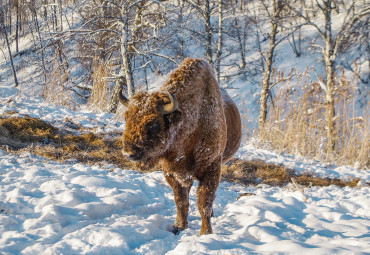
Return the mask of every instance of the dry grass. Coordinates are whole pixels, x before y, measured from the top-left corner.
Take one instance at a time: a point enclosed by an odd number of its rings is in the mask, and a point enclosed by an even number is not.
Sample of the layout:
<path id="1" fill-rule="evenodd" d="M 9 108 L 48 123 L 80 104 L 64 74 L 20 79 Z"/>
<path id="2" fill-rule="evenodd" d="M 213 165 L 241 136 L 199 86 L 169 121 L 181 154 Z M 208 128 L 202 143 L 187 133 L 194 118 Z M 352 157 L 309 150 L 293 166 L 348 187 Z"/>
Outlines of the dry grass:
<path id="1" fill-rule="evenodd" d="M 46 81 L 42 93 L 43 98 L 44 98 L 50 102 L 68 107 L 72 107 L 72 103 L 71 98 L 69 94 L 66 87 L 67 81 L 71 79 L 70 75 L 70 71 L 66 61 L 60 64 L 60 58 L 59 53 L 63 50 L 57 47 L 55 51 L 54 58 L 51 64 L 51 71 L 46 74 Z"/>
<path id="2" fill-rule="evenodd" d="M 92 107 L 103 110 L 107 110 L 109 105 L 109 90 L 107 78 L 108 77 L 110 72 L 110 68 L 107 63 L 99 63 L 98 59 L 96 58 L 95 57 L 93 64 L 93 71 L 92 80 L 93 86 L 90 97 L 89 98 L 89 103 Z"/>
<path id="3" fill-rule="evenodd" d="M 119 134 L 115 133 L 105 134 L 95 134 L 82 129 L 78 130 L 83 134 L 78 135 L 64 130 L 60 130 L 54 127 L 50 124 L 37 118 L 25 117 L 12 117 L 0 118 L 0 148 L 4 149 L 10 152 L 17 153 L 25 150 L 47 158 L 59 161 L 64 161 L 72 159 L 89 164 L 95 164 L 101 162 L 106 162 L 115 164 L 122 168 L 134 169 L 145 172 L 159 169 L 148 169 L 137 163 L 130 162 L 121 152 L 122 142 Z M 308 174 L 298 176 L 293 170 L 288 169 L 283 166 L 270 165 L 263 162 L 249 162 L 236 159 L 231 161 L 223 167 L 222 174 L 223 180 L 238 183 L 245 185 L 255 185 L 262 183 L 277 186 L 283 186 L 290 182 L 291 177 L 295 177 L 298 183 L 305 186 L 311 185 L 321 186 L 325 186 L 334 184 L 340 186 L 356 186 L 359 180 L 355 179 L 349 182 L 345 182 L 338 179 L 321 178 Z"/>
<path id="4" fill-rule="evenodd" d="M 56 128 L 48 123 L 35 118 L 27 117 L 16 117 L 4 118 L 0 117 L 0 134 L 5 137 L 10 137 L 16 140 L 23 142 L 41 142 L 45 139 L 49 139 L 58 140 L 60 136 L 59 135 Z"/>
<path id="5" fill-rule="evenodd" d="M 15 152 L 24 150 L 28 150 L 37 155 L 43 156 L 53 160 L 64 161 L 70 159 L 75 159 L 81 162 L 91 164 L 104 161 L 112 163 L 124 168 L 129 168 L 146 170 L 141 165 L 131 162 L 121 154 L 121 142 L 118 134 L 104 134 L 84 133 L 80 135 L 73 134 L 72 132 L 63 131 L 59 130 L 48 123 L 37 118 L 25 117 L 10 117 L 8 118 L 0 118 L 0 147 L 8 151 Z"/>
<path id="6" fill-rule="evenodd" d="M 274 108 L 271 108 L 264 128 L 258 130 L 258 136 L 260 141 L 259 145 L 268 145 L 272 149 L 279 151 L 280 153 L 285 152 L 341 164 L 354 165 L 360 168 L 370 168 L 370 142 L 369 123 L 367 119 L 358 117 L 354 105 L 354 87 L 343 74 L 337 78 L 335 104 L 336 116 L 335 126 L 336 128 L 335 146 L 334 150 L 327 150 L 325 145 L 326 141 L 325 94 L 318 83 L 312 82 L 307 72 L 298 77 L 297 84 L 289 88 L 279 89 L 274 100 Z M 369 109 L 364 109 L 364 117 L 369 111 Z"/>
<path id="7" fill-rule="evenodd" d="M 353 179 L 349 181 L 344 181 L 340 179 L 322 178 L 309 173 L 306 173 L 301 175 L 290 169 L 283 166 L 268 164 L 261 161 L 243 161 L 238 159 L 234 159 L 222 168 L 222 179 L 226 181 L 247 185 L 257 185 L 261 183 L 276 186 L 284 186 L 291 182 L 291 178 L 294 177 L 298 184 L 305 186 L 323 186 L 336 185 L 340 187 L 348 186 L 355 187 L 361 179 Z"/>

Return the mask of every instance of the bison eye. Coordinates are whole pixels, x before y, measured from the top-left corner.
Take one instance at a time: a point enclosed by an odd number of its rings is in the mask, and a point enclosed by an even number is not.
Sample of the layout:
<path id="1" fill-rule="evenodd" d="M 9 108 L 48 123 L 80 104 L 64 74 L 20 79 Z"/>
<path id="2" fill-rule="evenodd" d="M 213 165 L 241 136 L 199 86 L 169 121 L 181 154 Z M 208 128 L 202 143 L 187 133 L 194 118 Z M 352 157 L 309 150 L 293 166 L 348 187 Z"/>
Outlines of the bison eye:
<path id="1" fill-rule="evenodd" d="M 160 123 L 156 121 L 157 122 L 152 122 L 148 123 L 146 128 L 149 135 L 153 135 L 159 133 L 161 129 Z"/>

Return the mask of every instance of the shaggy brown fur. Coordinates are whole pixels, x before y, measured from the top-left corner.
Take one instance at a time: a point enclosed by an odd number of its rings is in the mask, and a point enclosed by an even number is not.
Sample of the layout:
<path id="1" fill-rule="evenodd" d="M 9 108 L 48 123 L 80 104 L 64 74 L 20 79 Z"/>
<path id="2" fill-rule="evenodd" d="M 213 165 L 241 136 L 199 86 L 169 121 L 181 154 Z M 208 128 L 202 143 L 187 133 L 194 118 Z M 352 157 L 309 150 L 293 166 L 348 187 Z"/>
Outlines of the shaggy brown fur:
<path id="1" fill-rule="evenodd" d="M 173 190 L 177 209 L 177 216 L 173 229 L 173 233 L 177 234 L 188 226 L 187 218 L 189 205 L 189 192 L 194 180 L 199 180 L 199 185 L 197 191 L 197 202 L 202 221 L 200 235 L 212 233 L 210 218 L 213 213 L 212 206 L 220 179 L 221 169 L 221 164 L 225 162 L 235 153 L 239 146 L 241 138 L 241 123 L 238 109 L 226 92 L 220 89 L 211 66 L 205 60 L 188 58 L 180 65 L 178 69 L 171 73 L 168 79 L 158 92 L 152 93 L 142 92 L 138 93 L 129 101 L 128 108 L 125 114 L 126 128 L 123 137 L 123 151 L 128 154 L 132 159 L 150 164 L 154 162 L 161 162 L 165 178 Z M 161 114 L 159 109 L 170 102 L 169 93 L 176 96 L 178 103 L 178 108 L 170 114 Z"/>

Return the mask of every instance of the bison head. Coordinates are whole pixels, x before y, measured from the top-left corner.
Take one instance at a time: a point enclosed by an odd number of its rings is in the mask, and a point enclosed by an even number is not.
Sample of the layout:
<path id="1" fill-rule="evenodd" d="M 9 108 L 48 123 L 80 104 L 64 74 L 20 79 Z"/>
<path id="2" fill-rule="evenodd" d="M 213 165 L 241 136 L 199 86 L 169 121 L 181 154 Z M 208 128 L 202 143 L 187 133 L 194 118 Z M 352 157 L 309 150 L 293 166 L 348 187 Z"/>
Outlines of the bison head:
<path id="1" fill-rule="evenodd" d="M 170 135 L 169 131 L 179 113 L 177 110 L 178 104 L 175 96 L 167 92 L 155 92 L 150 94 L 147 92 L 139 92 L 129 100 L 122 95 L 122 91 L 119 92 L 119 101 L 128 108 L 125 113 L 126 127 L 123 136 L 123 153 L 128 155 L 131 160 L 143 162 L 145 164 L 151 164 L 166 152 L 168 145 L 167 141 Z"/>

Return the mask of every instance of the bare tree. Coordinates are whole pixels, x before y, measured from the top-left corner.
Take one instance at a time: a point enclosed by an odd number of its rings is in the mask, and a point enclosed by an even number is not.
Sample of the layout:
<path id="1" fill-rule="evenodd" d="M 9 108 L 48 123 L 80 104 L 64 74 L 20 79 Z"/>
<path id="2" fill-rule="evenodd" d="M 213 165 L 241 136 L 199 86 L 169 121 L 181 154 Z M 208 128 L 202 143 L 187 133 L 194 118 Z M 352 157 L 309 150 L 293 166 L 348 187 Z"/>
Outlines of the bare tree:
<path id="1" fill-rule="evenodd" d="M 187 0 L 183 0 L 187 3 L 199 13 L 201 18 L 202 18 L 202 22 L 204 22 L 204 33 L 202 36 L 205 40 L 205 53 L 207 61 L 211 64 L 213 64 L 213 53 L 212 38 L 214 33 L 213 33 L 211 21 L 211 17 L 213 13 L 217 6 L 216 3 L 210 0 L 201 1 Z M 222 4 L 221 7 L 222 9 Z"/>
<path id="2" fill-rule="evenodd" d="M 224 5 L 222 0 L 219 0 L 218 3 L 218 38 L 215 63 L 216 72 L 216 76 L 219 83 L 220 83 L 221 63 L 221 57 L 223 45 L 223 13 Z"/>
<path id="3" fill-rule="evenodd" d="M 232 15 L 233 21 L 231 27 L 235 32 L 232 36 L 237 38 L 238 51 L 240 55 L 241 62 L 240 69 L 244 71 L 247 65 L 245 57 L 245 45 L 243 41 L 245 40 L 245 34 L 242 30 L 242 27 L 240 26 L 240 22 L 237 16 L 236 8 L 237 2 L 236 0 L 235 6 L 236 7 L 232 8 Z M 248 17 L 244 17 L 246 21 L 247 18 Z M 244 34 L 244 39 L 243 37 Z"/>
<path id="4" fill-rule="evenodd" d="M 270 25 L 269 40 L 269 46 L 267 51 L 266 56 L 262 55 L 264 62 L 264 76 L 262 84 L 261 95 L 260 103 L 261 103 L 260 109 L 259 120 L 259 127 L 263 128 L 265 124 L 268 109 L 267 108 L 267 103 L 270 92 L 273 86 L 270 82 L 272 73 L 273 62 L 275 51 L 276 45 L 280 42 L 277 38 L 279 24 L 284 6 L 283 1 L 279 0 L 270 0 L 270 6 L 264 0 L 260 0 L 261 3 L 266 14 L 267 14 Z"/>
<path id="5" fill-rule="evenodd" d="M 20 51 L 19 50 L 19 31 L 21 27 L 21 17 L 20 6 L 20 2 L 18 1 L 14 1 L 14 3 L 16 11 L 16 34 L 15 38 L 16 44 L 16 52 Z"/>
<path id="6" fill-rule="evenodd" d="M 163 25 L 162 5 L 160 2 L 152 0 L 115 0 L 111 1 L 105 0 L 91 0 L 88 6 L 84 5 L 81 14 L 85 22 L 78 30 L 69 31 L 74 34 L 84 35 L 85 42 L 92 43 L 97 41 L 91 38 L 101 37 L 100 41 L 106 47 L 95 47 L 101 52 L 100 55 L 104 57 L 103 61 L 111 61 L 119 63 L 118 72 L 114 77 L 116 81 L 115 89 L 113 89 L 109 108 L 110 112 L 115 112 L 118 104 L 116 96 L 121 87 L 126 87 L 129 98 L 135 94 L 135 82 L 134 73 L 147 67 L 149 60 L 137 67 L 139 60 L 144 61 L 151 56 L 155 56 L 170 59 L 150 48 L 155 44 L 154 42 L 158 36 L 158 30 Z M 114 60 L 117 56 L 119 61 Z M 91 60 L 94 57 L 90 56 Z"/>
<path id="7" fill-rule="evenodd" d="M 229 74 L 228 77 L 242 75 L 244 79 L 248 79 L 253 80 L 261 72 L 258 59 L 249 57 L 248 62 L 247 59 L 251 52 L 257 50 L 249 44 L 254 41 L 254 32 L 257 25 L 257 20 L 255 12 L 254 14 L 255 8 L 251 7 L 249 8 L 244 8 L 244 1 L 234 0 L 229 7 L 230 15 L 226 14 L 230 17 L 224 25 L 224 32 L 225 36 L 230 43 L 224 46 L 224 50 L 225 54 L 236 54 L 239 56 L 232 65 L 236 65 L 238 68 L 238 72 L 234 74 Z M 253 2 L 247 3 L 252 6 Z M 252 82 L 256 84 L 256 81 Z"/>
<path id="8" fill-rule="evenodd" d="M 360 22 L 362 18 L 370 15 L 370 9 L 368 1 L 356 0 L 349 1 L 329 0 L 316 0 L 311 2 L 313 10 L 306 10 L 304 13 L 290 5 L 290 8 L 298 15 L 305 20 L 306 24 L 316 29 L 322 39 L 318 44 L 312 45 L 316 50 L 322 54 L 325 65 L 325 72 L 326 78 L 324 82 L 319 79 L 319 82 L 326 95 L 326 110 L 327 132 L 327 139 L 328 139 L 326 148 L 330 151 L 334 150 L 336 143 L 336 134 L 335 121 L 336 117 L 335 110 L 335 72 L 337 67 L 338 67 L 336 63 L 339 51 L 344 45 L 350 35 L 350 31 Z M 339 28 L 334 29 L 333 20 L 333 15 L 342 16 Z M 324 20 L 322 25 L 317 18 L 316 14 Z"/>
<path id="9" fill-rule="evenodd" d="M 39 20 L 39 16 L 37 12 L 39 8 L 41 3 L 35 0 L 31 0 L 28 6 L 32 14 L 33 21 L 37 34 L 38 40 L 35 40 L 35 45 L 33 45 L 39 49 L 39 50 L 41 61 L 41 65 L 43 74 L 44 82 L 44 86 L 47 82 L 47 72 L 45 56 L 45 42 L 41 26 Z"/>
<path id="10" fill-rule="evenodd" d="M 0 27 L 2 31 L 0 31 L 4 34 L 8 50 L 10 62 L 11 68 L 13 74 L 15 86 L 17 86 L 19 85 L 17 77 L 16 72 L 13 61 L 13 57 L 11 51 L 8 35 L 7 30 L 5 24 L 5 13 L 4 8 L 6 8 L 2 5 L 0 5 L 0 23 L 1 27 Z"/>

